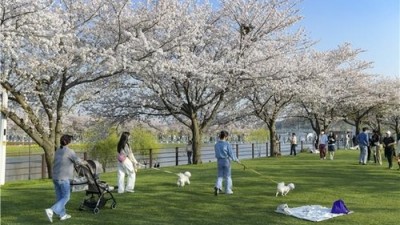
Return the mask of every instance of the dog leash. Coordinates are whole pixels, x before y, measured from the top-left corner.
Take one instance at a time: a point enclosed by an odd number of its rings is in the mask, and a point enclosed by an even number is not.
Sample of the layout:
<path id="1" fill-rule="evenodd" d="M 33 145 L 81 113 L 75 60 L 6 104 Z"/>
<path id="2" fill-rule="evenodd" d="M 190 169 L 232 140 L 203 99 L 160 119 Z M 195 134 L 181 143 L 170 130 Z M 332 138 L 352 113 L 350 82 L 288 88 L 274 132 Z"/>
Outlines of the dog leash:
<path id="1" fill-rule="evenodd" d="M 236 161 L 238 164 L 243 166 L 243 170 L 246 170 L 247 168 L 248 167 L 239 161 Z"/>
<path id="2" fill-rule="evenodd" d="M 278 182 L 274 180 L 269 177 L 268 177 L 253 169 L 249 169 L 251 171 L 261 176 L 265 177 L 271 181 L 277 184 L 278 184 Z M 249 168 L 247 166 L 240 162 L 237 163 L 241 165 L 245 168 L 242 168 L 245 170 Z"/>
<path id="3" fill-rule="evenodd" d="M 280 183 L 276 181 L 267 176 L 264 175 L 257 171 L 253 169 L 249 169 L 251 171 L 261 176 L 265 177 L 271 181 L 277 184 Z M 249 168 L 246 166 L 246 165 L 239 161 L 239 162 L 237 161 L 238 164 L 243 166 L 243 170 L 245 170 Z"/>
<path id="4" fill-rule="evenodd" d="M 251 171 L 261 176 L 265 177 L 271 181 L 277 184 L 280 183 L 276 181 L 267 176 L 264 175 L 257 171 L 253 169 L 250 169 Z"/>
<path id="5" fill-rule="evenodd" d="M 172 172 L 167 170 L 160 170 L 162 169 L 152 167 L 152 169 L 156 170 L 167 173 L 172 174 L 176 174 Z"/>

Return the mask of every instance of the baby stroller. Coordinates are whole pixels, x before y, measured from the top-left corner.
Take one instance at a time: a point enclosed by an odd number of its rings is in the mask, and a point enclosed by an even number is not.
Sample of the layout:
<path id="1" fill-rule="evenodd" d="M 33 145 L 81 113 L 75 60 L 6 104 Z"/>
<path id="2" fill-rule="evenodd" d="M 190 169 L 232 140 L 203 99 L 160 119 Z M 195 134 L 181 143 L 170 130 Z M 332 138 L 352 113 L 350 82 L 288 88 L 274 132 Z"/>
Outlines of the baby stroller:
<path id="1" fill-rule="evenodd" d="M 86 208 L 92 209 L 94 214 L 99 213 L 100 209 L 110 200 L 112 200 L 111 205 L 111 209 L 116 208 L 116 201 L 111 192 L 115 187 L 110 186 L 105 182 L 99 180 L 99 173 L 103 170 L 101 165 L 98 161 L 90 160 L 86 160 L 87 164 L 83 165 L 79 165 L 75 167 L 75 169 L 79 177 L 80 178 L 76 179 L 71 183 L 73 192 L 74 191 L 86 190 L 86 195 L 84 199 L 79 208 L 79 210 L 83 210 Z"/>

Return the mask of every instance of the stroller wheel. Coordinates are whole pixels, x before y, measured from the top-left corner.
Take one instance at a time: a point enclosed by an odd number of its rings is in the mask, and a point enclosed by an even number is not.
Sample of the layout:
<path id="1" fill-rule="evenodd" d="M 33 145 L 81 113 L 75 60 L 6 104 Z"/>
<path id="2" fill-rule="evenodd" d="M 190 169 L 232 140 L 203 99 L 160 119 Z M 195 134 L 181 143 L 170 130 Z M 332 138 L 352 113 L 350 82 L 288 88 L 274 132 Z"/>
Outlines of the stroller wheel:
<path id="1" fill-rule="evenodd" d="M 116 202 L 113 202 L 111 205 L 111 209 L 115 209 L 116 207 Z"/>
<path id="2" fill-rule="evenodd" d="M 100 209 L 99 211 L 99 208 L 95 207 L 97 208 L 94 208 L 93 213 L 95 214 L 99 213 Z"/>
<path id="3" fill-rule="evenodd" d="M 84 209 L 84 205 L 82 203 L 79 207 L 79 211 L 83 211 Z"/>

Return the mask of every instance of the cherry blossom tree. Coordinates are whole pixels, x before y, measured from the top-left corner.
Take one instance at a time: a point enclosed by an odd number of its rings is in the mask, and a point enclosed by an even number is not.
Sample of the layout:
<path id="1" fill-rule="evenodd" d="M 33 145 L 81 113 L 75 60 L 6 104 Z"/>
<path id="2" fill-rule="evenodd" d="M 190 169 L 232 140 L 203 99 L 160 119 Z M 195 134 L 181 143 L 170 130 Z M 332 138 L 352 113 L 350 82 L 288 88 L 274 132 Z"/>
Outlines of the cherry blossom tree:
<path id="1" fill-rule="evenodd" d="M 0 47 L 2 51 L 0 58 L 1 77 L 0 84 L 9 94 L 9 107 L 0 109 L 4 114 L 36 142 L 44 151 L 47 165 L 48 177 L 52 177 L 52 169 L 54 152 L 59 143 L 59 138 L 63 131 L 62 122 L 65 114 L 81 101 L 91 97 L 90 85 L 98 82 L 103 79 L 123 73 L 123 63 L 116 56 L 116 47 L 119 42 L 118 35 L 107 29 L 106 24 L 118 20 L 118 10 L 130 1 L 119 1 L 115 3 L 100 0 L 94 1 L 56 1 L 40 0 L 36 1 L 24 0 L 3 0 L 0 4 L 0 22 L 1 26 L 0 37 Z"/>
<path id="2" fill-rule="evenodd" d="M 301 117 L 307 119 L 315 133 L 318 134 L 323 130 L 327 130 L 332 123 L 342 120 L 345 114 L 344 110 L 347 106 L 350 99 L 357 95 L 356 89 L 362 81 L 369 80 L 370 77 L 363 72 L 370 66 L 370 63 L 356 58 L 364 51 L 360 49 L 353 49 L 349 43 L 344 43 L 336 49 L 323 52 L 314 52 L 307 63 L 309 71 L 305 71 L 314 77 L 310 80 L 301 88 L 299 96 L 292 108 L 297 108 L 292 115 Z"/>
<path id="3" fill-rule="evenodd" d="M 378 96 L 377 107 L 370 111 L 366 117 L 366 123 L 372 128 L 376 130 L 380 133 L 382 133 L 384 127 L 390 129 L 396 133 L 398 138 L 400 133 L 400 88 L 400 78 L 384 77 L 376 77 L 378 78 L 373 80 L 373 94 Z"/>
<path id="4" fill-rule="evenodd" d="M 302 34 L 292 35 L 286 35 L 283 31 L 300 19 L 295 8 L 296 2 L 283 0 L 277 1 L 265 1 L 245 0 L 221 1 L 218 9 L 213 9 L 207 4 L 201 4 L 196 1 L 175 1 L 171 0 L 159 2 L 153 6 L 147 8 L 155 15 L 168 6 L 164 16 L 166 23 L 163 27 L 155 26 L 141 34 L 143 47 L 155 50 L 146 65 L 138 67 L 123 83 L 115 81 L 112 93 L 101 97 L 102 101 L 96 111 L 103 109 L 107 116 L 126 118 L 138 117 L 142 115 L 153 116 L 171 116 L 191 130 L 194 147 L 194 164 L 200 160 L 200 142 L 203 131 L 212 125 L 220 123 L 225 124 L 235 118 L 241 118 L 239 114 L 244 106 L 240 101 L 242 95 L 249 87 L 246 82 L 258 77 L 266 70 L 262 66 L 276 54 L 283 54 L 286 44 L 290 42 L 296 42 Z M 118 97 L 119 101 L 111 101 Z"/>
<path id="5" fill-rule="evenodd" d="M 374 88 L 378 86 L 374 81 L 372 75 L 366 75 L 366 76 L 353 80 L 353 85 L 348 87 L 347 90 L 348 93 L 345 99 L 338 107 L 340 109 L 345 122 L 355 127 L 356 134 L 358 134 L 363 126 L 368 125 L 368 115 L 372 115 L 375 114 L 379 118 L 384 110 L 383 106 L 388 102 L 389 98 L 384 89 L 379 90 Z M 350 85 L 352 82 L 348 82 Z"/>
<path id="6" fill-rule="evenodd" d="M 222 41 L 226 40 L 217 36 L 222 35 L 218 30 L 218 18 L 212 18 L 210 5 L 199 5 L 194 1 L 161 1 L 148 8 L 148 16 L 157 15 L 165 11 L 164 20 L 145 32 L 140 31 L 143 47 L 154 51 L 151 59 L 139 66 L 131 66 L 138 71 L 133 71 L 121 85 L 121 80 L 113 82 L 113 92 L 101 98 L 101 108 L 106 112 L 108 116 L 120 118 L 132 118 L 138 115 L 144 114 L 148 116 L 166 117 L 171 116 L 191 130 L 194 148 L 193 160 L 196 164 L 200 158 L 199 148 L 203 130 L 215 116 L 218 111 L 228 98 L 226 94 L 231 88 L 229 79 L 232 75 L 227 74 L 220 61 L 229 52 Z M 119 101 L 113 101 L 116 97 Z M 226 75 L 225 79 L 222 74 Z"/>

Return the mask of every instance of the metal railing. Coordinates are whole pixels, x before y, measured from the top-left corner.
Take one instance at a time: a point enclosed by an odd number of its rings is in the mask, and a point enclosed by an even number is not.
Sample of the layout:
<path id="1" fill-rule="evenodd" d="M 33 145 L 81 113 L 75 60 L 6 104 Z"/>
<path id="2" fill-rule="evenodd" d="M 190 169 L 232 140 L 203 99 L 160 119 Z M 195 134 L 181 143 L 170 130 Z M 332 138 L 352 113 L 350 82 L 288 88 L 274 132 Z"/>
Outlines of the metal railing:
<path id="1" fill-rule="evenodd" d="M 6 174 L 5 179 L 6 181 L 19 180 L 42 179 L 48 178 L 47 173 L 47 168 L 44 154 L 39 154 L 22 155 L 14 155 L 6 157 Z M 148 154 L 142 155 L 135 152 L 135 157 L 140 163 L 144 164 L 147 169 L 156 166 L 165 167 L 183 165 L 188 164 L 188 160 L 185 149 L 184 147 L 173 147 L 175 148 L 152 149 L 148 149 Z M 269 144 L 268 143 L 231 143 L 234 151 L 239 159 L 251 159 L 269 156 Z M 201 150 L 201 155 L 199 163 L 216 162 L 213 145 L 204 145 Z M 281 142 L 277 145 L 279 150 L 282 155 L 288 155 L 290 152 L 290 144 Z M 78 156 L 85 160 L 89 157 L 86 152 L 77 152 Z M 106 171 L 116 171 L 116 163 L 107 166 Z M 302 142 L 298 148 L 298 152 L 305 147 Z M 308 148 L 312 144 L 306 144 Z"/>

